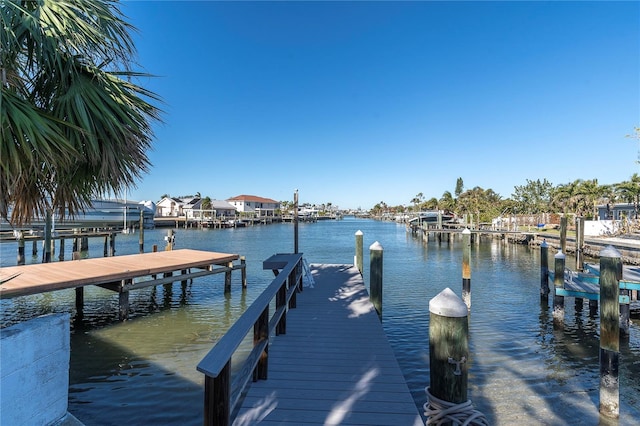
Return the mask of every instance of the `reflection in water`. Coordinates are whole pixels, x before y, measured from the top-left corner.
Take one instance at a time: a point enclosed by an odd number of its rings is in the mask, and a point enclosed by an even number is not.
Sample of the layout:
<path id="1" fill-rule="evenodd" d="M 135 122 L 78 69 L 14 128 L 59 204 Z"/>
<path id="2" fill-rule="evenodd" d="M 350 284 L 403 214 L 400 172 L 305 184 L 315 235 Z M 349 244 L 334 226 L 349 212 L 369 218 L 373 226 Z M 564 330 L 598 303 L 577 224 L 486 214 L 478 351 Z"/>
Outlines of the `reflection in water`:
<path id="1" fill-rule="evenodd" d="M 117 294 L 97 287 L 86 288 L 84 315 L 73 320 L 69 410 L 87 425 L 142 424 L 202 424 L 203 378 L 195 366 L 273 278 L 272 271 L 262 271 L 262 261 L 274 253 L 293 251 L 293 229 L 289 223 L 223 230 L 176 230 L 176 247 L 236 253 L 246 256 L 248 288 L 241 291 L 240 273 L 232 273 L 232 294 L 224 295 L 224 273 L 200 278 L 190 282 L 133 291 L 130 298 L 130 321 L 119 323 Z M 599 360 L 599 314 L 566 299 L 563 327 L 554 329 L 551 311 L 552 295 L 546 303 L 540 301 L 539 251 L 501 241 L 482 238 L 479 244 L 472 244 L 469 385 L 469 396 L 477 409 L 483 412 L 491 423 L 499 425 L 526 424 L 564 425 L 569 424 L 612 424 L 598 415 Z M 378 240 L 384 248 L 384 326 L 419 410 L 426 400 L 424 389 L 429 382 L 428 301 L 448 286 L 460 295 L 462 280 L 460 239 L 426 242 L 406 233 L 404 226 L 369 220 L 346 219 L 299 225 L 300 249 L 310 263 L 353 263 L 356 230 L 363 231 L 365 248 Z M 620 343 L 621 413 L 620 425 L 638 424 L 640 401 L 640 327 L 632 323 L 629 339 Z M 2 327 L 46 313 L 75 311 L 74 291 L 59 292 L 0 301 Z M 120 235 L 116 243 L 119 255 L 138 252 L 138 235 Z M 144 247 L 164 247 L 165 230 L 146 230 Z M 0 262 L 15 262 L 16 246 L 1 244 Z M 88 255 L 102 256 L 102 241 L 90 242 Z M 231 364 L 236 365 L 249 352 L 250 337 Z M 368 250 L 364 252 L 364 280 L 368 284 Z M 304 304 L 304 293 L 300 295 L 298 305 Z M 71 259 L 69 243 L 65 259 Z"/>

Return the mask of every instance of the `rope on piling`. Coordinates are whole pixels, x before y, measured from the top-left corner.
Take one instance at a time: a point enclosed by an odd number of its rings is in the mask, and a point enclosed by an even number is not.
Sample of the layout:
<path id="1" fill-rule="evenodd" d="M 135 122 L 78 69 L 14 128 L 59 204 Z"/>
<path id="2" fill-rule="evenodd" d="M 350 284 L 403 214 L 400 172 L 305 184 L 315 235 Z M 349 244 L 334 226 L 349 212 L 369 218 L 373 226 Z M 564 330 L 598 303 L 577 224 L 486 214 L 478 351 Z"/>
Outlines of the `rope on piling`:
<path id="1" fill-rule="evenodd" d="M 455 426 L 459 425 L 468 426 L 466 425 L 489 426 L 489 423 L 484 414 L 474 408 L 470 400 L 460 404 L 456 404 L 442 400 L 432 395 L 428 387 L 424 389 L 427 395 L 427 402 L 423 405 L 424 413 L 427 418 L 425 425 L 434 425 L 451 424 Z"/>

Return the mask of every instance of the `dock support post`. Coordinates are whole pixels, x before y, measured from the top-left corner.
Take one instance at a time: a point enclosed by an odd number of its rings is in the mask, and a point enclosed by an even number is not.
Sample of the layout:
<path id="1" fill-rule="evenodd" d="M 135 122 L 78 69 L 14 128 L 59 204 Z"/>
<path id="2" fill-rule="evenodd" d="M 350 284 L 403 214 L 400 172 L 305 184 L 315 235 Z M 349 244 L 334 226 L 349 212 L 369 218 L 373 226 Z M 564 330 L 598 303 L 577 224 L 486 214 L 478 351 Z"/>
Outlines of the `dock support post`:
<path id="1" fill-rule="evenodd" d="M 564 216 L 560 218 L 560 241 L 561 249 L 562 253 L 566 253 L 566 249 L 567 227 L 567 218 L 568 217 Z"/>
<path id="2" fill-rule="evenodd" d="M 469 311 L 471 308 L 471 272 L 470 263 L 471 241 L 471 232 L 467 227 L 462 231 L 463 239 L 462 276 L 462 298 Z"/>
<path id="3" fill-rule="evenodd" d="M 37 240 L 34 239 L 32 242 L 32 256 L 37 256 L 38 249 L 37 246 Z"/>
<path id="4" fill-rule="evenodd" d="M 254 326 L 254 332 L 253 343 L 254 347 L 258 346 L 260 342 L 269 339 L 269 306 L 266 306 L 255 325 Z M 253 381 L 264 380 L 268 379 L 268 353 L 269 345 L 267 344 L 262 352 L 253 372 Z"/>
<path id="5" fill-rule="evenodd" d="M 369 247 L 370 251 L 370 298 L 378 314 L 380 320 L 382 320 L 382 303 L 383 281 L 383 247 L 377 240 Z"/>
<path id="6" fill-rule="evenodd" d="M 246 263 L 246 259 L 245 255 L 240 257 L 241 268 L 241 272 L 242 288 L 245 289 L 247 288 L 247 280 Z"/>
<path id="7" fill-rule="evenodd" d="M 84 301 L 84 287 L 75 287 L 75 299 L 76 315 L 76 319 L 82 319 L 83 315 Z M 80 252 L 72 252 L 72 260 L 80 260 Z"/>
<path id="8" fill-rule="evenodd" d="M 60 237 L 59 248 L 59 255 L 58 257 L 59 261 L 64 261 L 65 251 L 65 239 L 64 237 Z"/>
<path id="9" fill-rule="evenodd" d="M 355 234 L 355 264 L 361 275 L 363 274 L 363 232 L 359 230 Z"/>
<path id="10" fill-rule="evenodd" d="M 554 292 L 553 315 L 554 324 L 558 323 L 562 324 L 564 320 L 564 297 L 557 295 L 556 289 L 564 287 L 564 274 L 566 258 L 565 254 L 560 250 L 554 257 Z"/>
<path id="11" fill-rule="evenodd" d="M 540 266 L 541 264 L 540 273 L 541 271 L 540 280 L 540 288 L 541 302 L 548 303 L 549 287 L 548 254 L 548 245 L 544 239 L 540 247 Z"/>
<path id="12" fill-rule="evenodd" d="M 575 251 L 576 271 L 584 271 L 584 227 L 585 221 L 584 217 L 576 217 L 576 244 Z"/>
<path id="13" fill-rule="evenodd" d="M 205 374 L 204 387 L 204 426 L 227 426 L 231 424 L 230 417 L 231 413 L 230 408 L 231 386 L 231 361 L 229 360 L 217 377 L 212 377 Z"/>
<path id="14" fill-rule="evenodd" d="M 110 235 L 109 252 L 109 256 L 111 257 L 115 256 L 116 251 L 115 246 L 115 239 L 117 234 L 115 233 L 111 233 Z M 83 240 L 84 242 L 84 237 Z"/>
<path id="15" fill-rule="evenodd" d="M 227 266 L 229 268 L 225 273 L 225 277 L 224 292 L 227 293 L 231 292 L 231 281 L 232 283 L 231 271 L 233 267 L 233 262 L 229 262 L 228 261 Z"/>
<path id="16" fill-rule="evenodd" d="M 468 358 L 469 354 L 468 341 L 468 310 L 466 305 L 451 289 L 447 288 L 429 301 L 429 344 L 430 378 L 429 395 L 453 405 L 467 402 L 468 384 Z"/>
<path id="17" fill-rule="evenodd" d="M 619 318 L 620 314 L 619 295 L 619 271 L 621 271 L 621 255 L 613 246 L 607 246 L 600 253 L 600 276 L 599 280 L 600 290 L 600 395 L 599 411 L 602 415 L 612 418 L 619 418 Z"/>
<path id="18" fill-rule="evenodd" d="M 52 227 L 52 215 L 50 210 L 47 210 L 46 215 L 45 221 L 44 238 L 43 263 L 51 263 L 51 245 L 52 241 L 51 237 Z"/>
<path id="19" fill-rule="evenodd" d="M 140 209 L 139 230 L 139 253 L 144 253 L 144 211 Z"/>
<path id="20" fill-rule="evenodd" d="M 17 264 L 18 265 L 24 265 L 25 263 L 25 245 L 24 232 L 22 231 L 16 231 L 18 232 L 17 236 L 18 242 Z"/>
<path id="21" fill-rule="evenodd" d="M 122 281 L 120 285 L 119 292 L 119 317 L 120 321 L 125 321 L 128 319 L 129 309 L 129 291 L 124 288 L 125 284 L 129 284 L 133 281 L 131 279 L 127 279 Z"/>

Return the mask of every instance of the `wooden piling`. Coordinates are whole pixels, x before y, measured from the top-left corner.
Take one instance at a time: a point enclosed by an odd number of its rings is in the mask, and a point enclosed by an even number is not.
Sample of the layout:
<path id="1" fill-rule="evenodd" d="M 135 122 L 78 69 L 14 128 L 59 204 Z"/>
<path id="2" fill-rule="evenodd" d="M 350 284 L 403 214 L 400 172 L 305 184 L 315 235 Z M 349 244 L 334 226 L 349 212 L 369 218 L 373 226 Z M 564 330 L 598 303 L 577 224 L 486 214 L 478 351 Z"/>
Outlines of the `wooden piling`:
<path id="1" fill-rule="evenodd" d="M 599 413 L 607 417 L 614 418 L 619 418 L 619 317 L 620 313 L 619 296 L 619 272 L 621 268 L 621 255 L 613 246 L 607 246 L 600 253 L 600 276 L 599 280 L 600 292 L 600 395 Z"/>
<path id="2" fill-rule="evenodd" d="M 370 251 L 370 299 L 376 310 L 381 321 L 382 319 L 382 303 L 383 281 L 383 247 L 377 240 L 369 247 Z"/>
<path id="3" fill-rule="evenodd" d="M 171 251 L 173 248 L 174 243 L 175 239 L 175 235 L 173 230 L 171 229 L 169 229 L 165 238 L 165 239 L 167 242 L 167 244 L 165 248 L 165 251 Z"/>
<path id="4" fill-rule="evenodd" d="M 127 321 L 128 317 L 130 305 L 129 304 L 129 291 L 124 289 L 124 284 L 131 284 L 132 280 L 127 278 L 120 286 L 119 291 L 119 321 Z"/>
<path id="5" fill-rule="evenodd" d="M 110 234 L 109 249 L 109 256 L 111 257 L 115 256 L 116 252 L 115 245 L 115 239 L 117 234 L 114 232 Z M 84 237 L 83 240 L 84 242 Z"/>
<path id="6" fill-rule="evenodd" d="M 59 261 L 64 261 L 65 253 L 65 239 L 64 237 L 60 237 L 59 246 L 59 255 L 58 257 Z"/>
<path id="7" fill-rule="evenodd" d="M 233 262 L 228 262 L 227 265 L 228 270 L 225 273 L 225 277 L 224 292 L 227 293 L 231 292 L 231 288 L 232 278 L 231 273 L 233 266 Z"/>
<path id="8" fill-rule="evenodd" d="M 363 274 L 363 232 L 359 230 L 355 233 L 355 258 L 354 262 L 361 275 Z"/>
<path id="9" fill-rule="evenodd" d="M 24 232 L 19 230 L 17 235 L 18 243 L 17 264 L 18 265 L 24 265 L 25 263 L 25 245 Z"/>
<path id="10" fill-rule="evenodd" d="M 560 218 L 560 244 L 562 253 L 566 253 L 566 249 L 567 227 L 567 218 L 568 217 L 564 216 Z"/>
<path id="11" fill-rule="evenodd" d="M 575 251 L 576 271 L 584 271 L 584 227 L 585 221 L 584 217 L 576 217 L 576 241 Z"/>
<path id="12" fill-rule="evenodd" d="M 52 215 L 50 210 L 47 210 L 45 219 L 44 240 L 43 258 L 42 263 L 51 263 L 51 254 L 52 234 L 51 236 L 52 228 Z"/>
<path id="13" fill-rule="evenodd" d="M 77 319 L 81 319 L 83 317 L 84 297 L 84 287 L 80 286 L 75 288 L 75 295 L 76 317 Z M 81 256 L 79 251 L 74 251 L 72 254 L 72 260 L 80 260 Z"/>
<path id="14" fill-rule="evenodd" d="M 540 246 L 540 294 L 542 302 L 548 302 L 549 290 L 549 285 L 548 256 L 548 245 L 544 239 Z"/>
<path id="15" fill-rule="evenodd" d="M 429 310 L 430 314 L 429 327 L 430 394 L 441 400 L 456 404 L 467 402 L 468 384 L 468 370 L 467 363 L 469 355 L 468 340 L 468 310 L 466 305 L 451 289 L 447 288 L 429 301 Z"/>
<path id="16" fill-rule="evenodd" d="M 462 270 L 462 298 L 469 311 L 471 308 L 471 271 L 470 264 L 471 242 L 471 232 L 467 227 L 462 231 L 463 241 L 463 247 Z"/>
<path id="17" fill-rule="evenodd" d="M 557 295 L 556 289 L 564 287 L 564 274 L 566 258 L 564 252 L 560 251 L 554 256 L 554 292 L 553 315 L 554 323 L 563 323 L 564 319 L 564 297 Z"/>
<path id="18" fill-rule="evenodd" d="M 144 210 L 140 210 L 139 229 L 139 253 L 144 253 Z"/>
<path id="19" fill-rule="evenodd" d="M 246 263 L 246 259 L 245 255 L 240 257 L 241 268 L 241 272 L 242 288 L 245 289 L 247 288 L 247 278 Z"/>

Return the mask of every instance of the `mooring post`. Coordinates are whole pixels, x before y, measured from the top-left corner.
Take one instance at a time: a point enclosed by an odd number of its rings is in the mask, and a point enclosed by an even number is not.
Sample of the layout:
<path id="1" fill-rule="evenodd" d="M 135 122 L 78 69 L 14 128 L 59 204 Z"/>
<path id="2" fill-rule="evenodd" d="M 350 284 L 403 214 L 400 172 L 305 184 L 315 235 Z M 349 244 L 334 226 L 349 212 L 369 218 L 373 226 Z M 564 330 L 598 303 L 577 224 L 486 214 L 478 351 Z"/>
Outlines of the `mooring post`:
<path id="1" fill-rule="evenodd" d="M 564 297 L 558 295 L 556 290 L 564 287 L 564 274 L 566 258 L 565 254 L 560 250 L 554 257 L 554 294 L 553 315 L 554 323 L 562 323 L 564 320 Z"/>
<path id="2" fill-rule="evenodd" d="M 32 255 L 33 257 L 37 256 L 38 249 L 37 246 L 37 241 L 35 238 L 32 242 Z"/>
<path id="3" fill-rule="evenodd" d="M 121 282 L 119 289 L 119 321 L 125 321 L 128 319 L 129 311 L 129 292 L 125 286 L 132 283 L 132 279 L 126 279 Z"/>
<path id="4" fill-rule="evenodd" d="M 225 271 L 225 277 L 224 292 L 227 293 L 231 292 L 231 287 L 232 279 L 231 272 L 233 267 L 233 263 L 232 261 L 227 263 L 227 271 Z"/>
<path id="5" fill-rule="evenodd" d="M 466 305 L 451 289 L 447 288 L 429 301 L 429 310 L 430 314 L 429 325 L 430 394 L 436 398 L 454 404 L 459 404 L 467 402 L 468 384 L 468 370 L 467 363 L 469 354 L 468 343 L 468 310 Z"/>
<path id="6" fill-rule="evenodd" d="M 65 239 L 64 237 L 60 237 L 59 246 L 59 255 L 58 257 L 59 261 L 64 261 L 65 251 Z"/>
<path id="7" fill-rule="evenodd" d="M 114 232 L 113 231 L 110 235 L 109 250 L 109 257 L 111 257 L 115 256 L 116 252 L 115 245 L 115 239 L 117 234 Z"/>
<path id="8" fill-rule="evenodd" d="M 24 265 L 25 263 L 25 243 L 24 232 L 22 231 L 17 231 L 17 235 L 16 235 L 18 242 L 17 264 L 18 265 Z"/>
<path id="9" fill-rule="evenodd" d="M 167 244 L 165 248 L 165 251 L 171 251 L 173 248 L 173 246 L 175 238 L 174 231 L 171 229 L 169 229 L 165 238 L 165 239 L 167 242 Z"/>
<path id="10" fill-rule="evenodd" d="M 355 233 L 355 260 L 354 262 L 361 275 L 363 274 L 363 232 L 359 230 Z"/>
<path id="11" fill-rule="evenodd" d="M 584 217 L 576 217 L 576 243 L 575 252 L 576 270 L 580 271 L 584 271 L 584 253 L 583 255 L 584 247 L 584 229 L 585 221 Z"/>
<path id="12" fill-rule="evenodd" d="M 562 253 L 566 253 L 566 249 L 567 227 L 567 218 L 568 217 L 564 216 L 560 218 L 560 241 L 561 249 Z"/>
<path id="13" fill-rule="evenodd" d="M 139 253 L 144 253 L 144 211 L 140 209 L 139 230 Z"/>
<path id="14" fill-rule="evenodd" d="M 540 273 L 541 271 L 540 280 L 540 293 L 542 302 L 548 302 L 549 288 L 548 253 L 548 245 L 544 239 L 540 247 Z"/>
<path id="15" fill-rule="evenodd" d="M 600 253 L 600 276 L 599 280 L 600 292 L 600 390 L 599 394 L 600 398 L 599 413 L 607 417 L 619 418 L 619 318 L 620 314 L 619 295 L 619 273 L 621 265 L 621 253 L 612 246 L 607 246 Z"/>
<path id="16" fill-rule="evenodd" d="M 246 259 L 245 255 L 240 257 L 241 268 L 241 272 L 242 288 L 245 289 L 247 288 L 247 280 L 246 263 Z"/>
<path id="17" fill-rule="evenodd" d="M 471 242 L 471 232 L 467 227 L 462 231 L 463 239 L 463 247 L 462 270 L 462 298 L 469 311 L 471 308 L 471 271 L 470 264 Z"/>
<path id="18" fill-rule="evenodd" d="M 83 319 L 84 295 L 84 287 L 80 286 L 75 288 L 75 295 L 76 317 L 78 319 Z M 72 254 L 72 260 L 80 260 L 81 257 L 80 252 L 74 251 Z"/>
<path id="19" fill-rule="evenodd" d="M 52 216 L 51 211 L 47 209 L 46 213 L 44 235 L 44 242 L 43 259 L 42 263 L 51 263 L 51 254 L 52 234 L 51 236 L 52 228 Z"/>
<path id="20" fill-rule="evenodd" d="M 369 247 L 370 251 L 370 298 L 379 316 L 380 320 L 382 320 L 382 303 L 383 281 L 383 247 L 377 240 Z"/>

